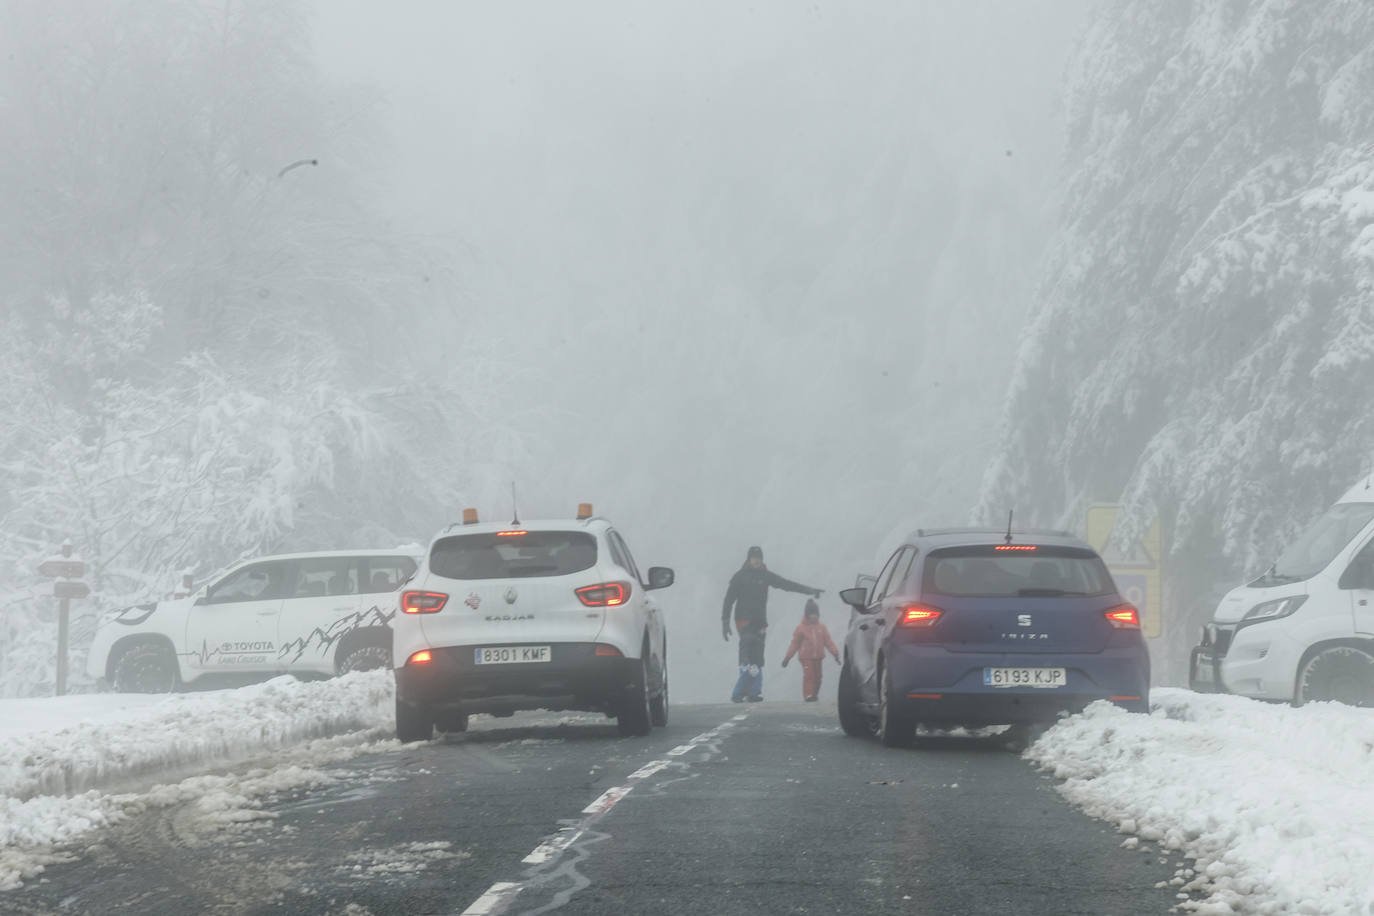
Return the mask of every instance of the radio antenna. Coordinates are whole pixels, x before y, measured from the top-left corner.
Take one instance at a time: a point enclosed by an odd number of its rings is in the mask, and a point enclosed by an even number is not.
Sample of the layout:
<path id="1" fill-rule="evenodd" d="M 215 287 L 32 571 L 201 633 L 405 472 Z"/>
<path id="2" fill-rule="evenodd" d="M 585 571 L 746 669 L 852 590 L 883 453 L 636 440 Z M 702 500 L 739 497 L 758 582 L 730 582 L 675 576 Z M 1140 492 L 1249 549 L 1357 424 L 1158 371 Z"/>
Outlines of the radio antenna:
<path id="1" fill-rule="evenodd" d="M 1008 545 L 1012 543 L 1012 522 L 1014 510 L 1009 510 L 1008 514 L 1007 531 L 1005 537 L 1005 541 Z"/>
<path id="2" fill-rule="evenodd" d="M 511 486 L 513 510 L 513 517 L 512 526 L 517 526 L 521 524 L 518 516 L 518 503 L 516 493 L 516 485 L 514 481 L 512 481 Z"/>

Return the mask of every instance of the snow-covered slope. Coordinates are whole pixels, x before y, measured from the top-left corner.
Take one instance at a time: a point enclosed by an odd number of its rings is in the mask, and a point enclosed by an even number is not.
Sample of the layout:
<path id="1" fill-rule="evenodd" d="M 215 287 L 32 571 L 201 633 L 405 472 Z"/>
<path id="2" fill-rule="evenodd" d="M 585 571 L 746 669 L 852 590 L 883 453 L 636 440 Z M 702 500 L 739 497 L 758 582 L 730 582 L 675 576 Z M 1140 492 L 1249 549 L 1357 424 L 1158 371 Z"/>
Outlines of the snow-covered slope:
<path id="1" fill-rule="evenodd" d="M 1029 521 L 1075 524 L 1087 503 L 1125 501 L 1133 510 L 1127 525 L 1146 526 L 1158 511 L 1171 540 L 1172 608 L 1166 608 L 1166 638 L 1176 639 L 1163 668 L 1174 668 L 1218 592 L 1273 559 L 1279 544 L 1340 494 L 1374 457 L 1374 416 L 1366 407 L 1374 380 L 1374 117 L 1374 6 L 1365 0 L 1295 3 L 1290 0 L 1117 0 L 1101 5 L 1071 72 L 1069 146 L 1061 225 L 1014 375 L 1001 445 L 987 478 L 981 513 L 1001 520 L 1010 506 Z"/>
<path id="2" fill-rule="evenodd" d="M 1182 908 L 1207 916 L 1305 914 L 1316 916 L 1365 916 L 1374 904 L 1374 785 L 1369 778 L 1374 757 L 1374 719 L 1369 710 L 1319 703 L 1298 709 L 1227 696 L 1203 695 L 1181 690 L 1158 689 L 1152 693 L 1153 715 L 1130 715 L 1103 702 L 1057 725 L 1028 750 L 1025 755 L 1062 781 L 1061 792 L 1092 815 L 1114 823 L 1127 837 L 1123 845 L 1172 860 Z"/>

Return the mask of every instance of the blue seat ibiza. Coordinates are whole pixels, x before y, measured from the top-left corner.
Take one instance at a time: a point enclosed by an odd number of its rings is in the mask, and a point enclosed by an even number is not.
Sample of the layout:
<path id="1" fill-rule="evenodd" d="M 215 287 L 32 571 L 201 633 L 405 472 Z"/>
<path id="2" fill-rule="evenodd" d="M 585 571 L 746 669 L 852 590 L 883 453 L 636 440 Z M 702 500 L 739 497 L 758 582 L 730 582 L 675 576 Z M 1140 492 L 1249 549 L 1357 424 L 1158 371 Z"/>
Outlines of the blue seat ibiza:
<path id="1" fill-rule="evenodd" d="M 916 531 L 894 552 L 871 587 L 846 589 L 840 597 L 852 607 L 839 686 L 839 718 L 848 735 L 877 735 L 885 745 L 908 744 L 918 724 L 939 728 L 1007 724 L 1021 726 L 1052 722 L 1060 713 L 1077 711 L 1095 700 L 1107 700 L 1132 711 L 1148 711 L 1150 664 L 1137 609 L 1122 599 L 1103 560 L 1090 546 L 1068 533 L 1024 530 L 946 529 Z"/>

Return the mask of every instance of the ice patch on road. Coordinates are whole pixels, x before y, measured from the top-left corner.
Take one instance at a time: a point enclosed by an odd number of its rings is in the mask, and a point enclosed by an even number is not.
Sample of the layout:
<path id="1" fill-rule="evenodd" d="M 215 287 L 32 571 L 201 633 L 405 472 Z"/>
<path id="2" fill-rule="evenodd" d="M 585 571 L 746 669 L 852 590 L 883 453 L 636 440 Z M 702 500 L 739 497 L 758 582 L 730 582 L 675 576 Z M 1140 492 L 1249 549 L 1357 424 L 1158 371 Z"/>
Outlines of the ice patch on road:
<path id="1" fill-rule="evenodd" d="M 1181 909 L 1205 915 L 1307 913 L 1328 916 L 1369 916 L 1374 892 L 1374 710 L 1318 703 L 1297 709 L 1238 698 L 1162 688 L 1153 691 L 1151 716 L 1135 715 L 1101 702 L 1051 728 L 1024 755 L 1063 781 L 1059 791 L 1091 815 L 1115 824 L 1131 848 L 1154 844 L 1161 850 L 1176 850 L 1197 861 L 1190 869 L 1180 864 L 1170 885 L 1177 889 Z"/>
<path id="2" fill-rule="evenodd" d="M 449 862 L 470 858 L 471 854 L 465 851 L 452 851 L 450 841 L 412 842 L 382 849 L 367 849 L 351 855 L 335 870 L 341 874 L 361 880 L 374 881 L 380 877 L 416 874 L 439 862 Z"/>

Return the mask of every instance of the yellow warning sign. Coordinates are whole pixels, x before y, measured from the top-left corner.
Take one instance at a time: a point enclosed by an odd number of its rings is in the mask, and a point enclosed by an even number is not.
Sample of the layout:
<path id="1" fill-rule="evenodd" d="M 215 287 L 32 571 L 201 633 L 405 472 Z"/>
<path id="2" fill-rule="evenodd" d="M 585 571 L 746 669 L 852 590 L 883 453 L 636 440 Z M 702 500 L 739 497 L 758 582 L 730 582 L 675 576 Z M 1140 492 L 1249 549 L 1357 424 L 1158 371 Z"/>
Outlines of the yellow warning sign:
<path id="1" fill-rule="evenodd" d="M 1160 563 L 1162 556 L 1162 538 L 1159 520 L 1155 519 L 1140 539 L 1123 550 L 1115 544 L 1113 538 L 1120 505 L 1093 505 L 1087 511 L 1085 540 L 1103 557 L 1118 587 L 1118 592 L 1140 610 L 1143 634 L 1149 638 L 1158 638 L 1162 633 L 1162 593 Z"/>

